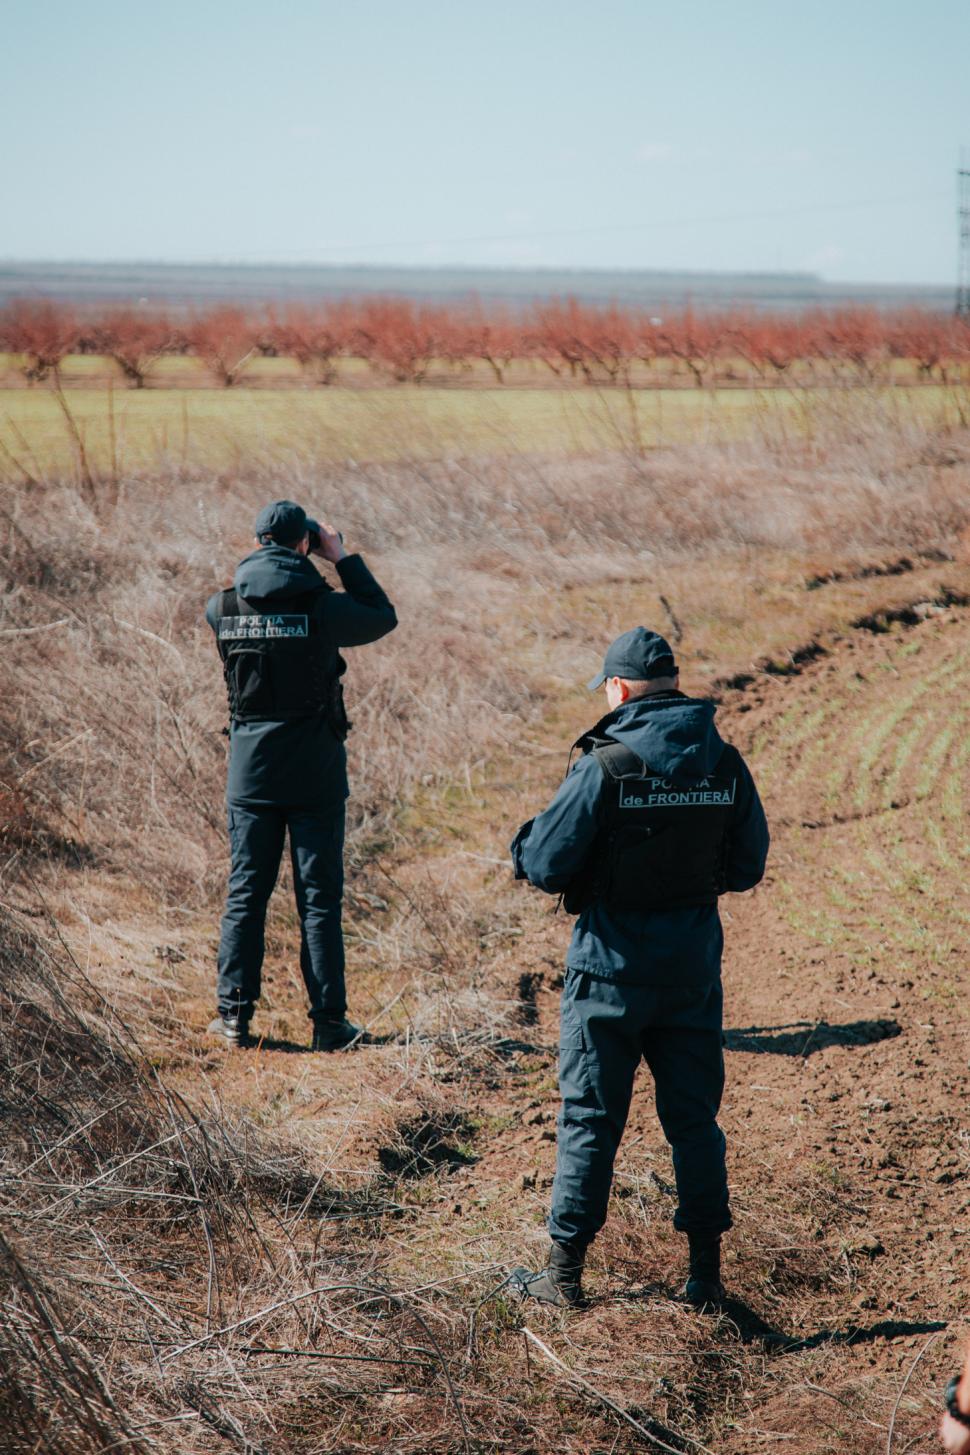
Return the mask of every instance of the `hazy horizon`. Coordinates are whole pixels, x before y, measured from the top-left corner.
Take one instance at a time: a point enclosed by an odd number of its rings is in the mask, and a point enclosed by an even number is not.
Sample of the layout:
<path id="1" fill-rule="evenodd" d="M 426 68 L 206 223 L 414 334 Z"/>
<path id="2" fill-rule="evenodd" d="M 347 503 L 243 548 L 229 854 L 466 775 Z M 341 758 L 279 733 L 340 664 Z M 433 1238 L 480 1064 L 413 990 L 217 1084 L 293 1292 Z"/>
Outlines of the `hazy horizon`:
<path id="1" fill-rule="evenodd" d="M 891 309 L 915 305 L 936 312 L 951 312 L 954 301 L 953 285 L 837 283 L 810 272 L 727 272 L 668 270 L 462 266 L 394 266 L 386 264 L 90 262 L 33 263 L 0 261 L 0 306 L 19 297 L 44 298 L 82 308 L 121 304 L 186 309 L 229 303 L 247 307 L 305 305 L 379 295 L 404 296 L 418 302 L 460 306 L 472 300 L 517 311 L 553 298 L 573 297 L 585 305 L 623 307 L 653 311 L 691 306 L 703 312 L 736 308 L 797 313 L 815 308 L 861 306 Z"/>
<path id="2" fill-rule="evenodd" d="M 244 256 L 170 258 L 161 255 L 84 257 L 60 256 L 33 258 L 0 254 L 0 268 L 138 268 L 274 270 L 311 271 L 405 272 L 432 275 L 471 273 L 524 275 L 561 274 L 602 274 L 719 278 L 757 278 L 802 279 L 825 283 L 844 283 L 850 286 L 947 287 L 949 279 L 938 285 L 923 279 L 886 279 L 870 285 L 861 279 L 835 279 L 818 269 L 707 268 L 697 267 L 581 264 L 573 265 L 517 263 L 500 264 L 455 262 L 443 263 L 410 263 L 397 260 L 301 260 L 267 257 L 257 260 Z"/>

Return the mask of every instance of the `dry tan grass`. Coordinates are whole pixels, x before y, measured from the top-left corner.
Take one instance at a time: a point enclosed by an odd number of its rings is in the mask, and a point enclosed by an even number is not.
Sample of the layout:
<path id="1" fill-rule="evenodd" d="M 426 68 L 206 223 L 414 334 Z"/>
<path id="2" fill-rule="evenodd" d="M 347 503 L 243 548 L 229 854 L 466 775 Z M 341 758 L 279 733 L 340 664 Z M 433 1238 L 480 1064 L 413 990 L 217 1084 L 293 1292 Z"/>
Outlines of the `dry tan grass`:
<path id="1" fill-rule="evenodd" d="M 222 701 L 217 658 L 200 609 L 249 546 L 249 523 L 265 497 L 284 494 L 320 503 L 367 553 L 398 606 L 404 628 L 352 661 L 355 844 L 391 833 L 401 805 L 422 786 L 468 782 L 488 755 L 536 720 L 549 674 L 575 680 L 603 647 L 603 616 L 571 611 L 570 594 L 660 574 L 675 560 L 706 560 L 727 573 L 748 552 L 953 551 L 967 525 L 966 439 L 929 437 L 910 422 L 871 412 L 853 395 L 853 414 L 822 413 L 811 443 L 783 439 L 572 461 L 444 460 L 333 469 L 303 458 L 276 472 L 255 468 L 233 480 L 188 476 L 176 469 L 143 479 L 6 490 L 0 524 L 7 589 L 0 629 L 9 679 L 19 690 L 1 708 L 10 761 L 4 791 L 51 817 L 51 830 L 179 897 L 205 900 L 221 878 Z"/>
<path id="2" fill-rule="evenodd" d="M 339 1230 L 349 1220 L 376 1225 L 392 1209 L 386 1187 L 359 1187 L 345 1194 L 248 1126 L 224 1118 L 217 1106 L 202 1121 L 158 1081 L 132 1034 L 79 972 L 5 917 L 0 927 L 0 1088 L 5 1126 L 0 1195 L 0 1390 L 4 1450 L 65 1452 L 242 1449 L 340 1450 L 354 1448 L 355 1406 L 380 1411 L 383 1391 L 407 1395 L 407 1403 L 390 1402 L 376 1422 L 397 1449 L 421 1450 L 439 1427 L 448 1446 L 466 1419 L 441 1345 L 454 1344 L 454 1315 L 436 1305 L 433 1293 L 406 1297 L 390 1289 L 366 1240 L 350 1254 Z M 409 1435 L 419 1408 L 421 1436 Z"/>
<path id="3" fill-rule="evenodd" d="M 9 688 L 0 701 L 3 886 L 21 913 L 4 927 L 0 1046 L 0 1102 L 7 1127 L 2 1180 L 3 1397 L 18 1445 L 89 1455 L 122 1442 L 144 1451 L 565 1450 L 725 1447 L 752 1399 L 768 1424 L 793 1395 L 785 1362 L 708 1328 L 665 1295 L 677 1257 L 663 1177 L 624 1182 L 592 1275 L 630 1276 L 626 1302 L 588 1314 L 580 1335 L 537 1325 L 531 1331 L 568 1364 L 565 1373 L 533 1343 L 526 1388 L 521 1313 L 497 1286 L 522 1218 L 508 1207 L 505 1165 L 458 1214 L 446 1177 L 479 1156 L 488 1117 L 513 1134 L 523 1105 L 553 1098 L 554 1049 L 532 1028 L 515 952 L 524 912 L 498 866 L 525 776 L 554 782 L 574 692 L 635 604 L 677 636 L 694 672 L 715 675 L 837 624 L 837 616 L 913 590 L 908 576 L 852 579 L 854 569 L 905 553 L 913 566 L 955 552 L 970 520 L 967 435 L 930 435 L 854 397 L 836 409 L 816 404 L 811 433 L 722 444 L 643 453 L 619 432 L 615 454 L 587 459 L 441 459 L 335 468 L 304 457 L 215 479 L 166 464 L 148 478 L 8 487 L 0 504 L 0 549 L 7 580 L 0 631 Z M 225 873 L 221 673 L 201 607 L 245 550 L 256 507 L 279 494 L 323 507 L 365 553 L 400 610 L 401 630 L 351 658 L 353 812 L 349 920 L 362 1009 L 394 1042 L 307 1084 L 272 1070 L 218 1091 L 211 1062 L 183 1048 L 190 979 L 153 964 L 154 979 L 122 984 L 109 955 L 92 952 L 91 982 L 23 926 L 42 898 L 58 910 L 114 884 L 159 925 L 213 922 Z M 798 1183 L 753 1192 L 735 1254 L 768 1309 L 835 1307 L 856 1275 L 815 1229 L 841 1225 L 844 1198 L 822 1172 L 800 1171 Z M 849 1425 L 816 1448 L 860 1453 L 887 1433 L 883 1386 L 841 1388 L 835 1355 L 822 1349 L 803 1368 Z M 652 1289 L 648 1328 L 608 1369 L 590 1351 L 624 1344 L 624 1322 Z M 338 1125 L 324 1154 L 305 1113 L 332 1098 Z M 803 590 L 813 573 L 838 569 L 845 579 L 830 598 Z M 342 1174 L 345 1149 L 367 1147 L 369 1175 Z M 271 929 L 290 948 L 292 918 L 278 908 Z M 544 1200 L 545 1163 L 535 1171 L 534 1229 Z M 527 769 L 511 750 L 530 744 Z"/>

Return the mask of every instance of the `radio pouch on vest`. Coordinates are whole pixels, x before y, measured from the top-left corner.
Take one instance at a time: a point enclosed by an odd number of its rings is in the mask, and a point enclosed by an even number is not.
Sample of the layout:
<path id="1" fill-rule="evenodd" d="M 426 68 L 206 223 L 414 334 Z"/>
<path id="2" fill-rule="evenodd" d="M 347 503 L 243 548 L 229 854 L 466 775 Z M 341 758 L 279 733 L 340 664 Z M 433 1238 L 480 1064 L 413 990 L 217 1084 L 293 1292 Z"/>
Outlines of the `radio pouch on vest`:
<path id="1" fill-rule="evenodd" d="M 614 911 L 647 912 L 713 904 L 724 890 L 727 834 L 736 799 L 735 750 L 726 745 L 712 774 L 697 780 L 666 780 L 623 745 L 608 740 L 590 748 L 603 776 L 601 811 L 603 824 L 585 865 L 562 896 L 566 911 L 577 914 L 595 901 Z"/>

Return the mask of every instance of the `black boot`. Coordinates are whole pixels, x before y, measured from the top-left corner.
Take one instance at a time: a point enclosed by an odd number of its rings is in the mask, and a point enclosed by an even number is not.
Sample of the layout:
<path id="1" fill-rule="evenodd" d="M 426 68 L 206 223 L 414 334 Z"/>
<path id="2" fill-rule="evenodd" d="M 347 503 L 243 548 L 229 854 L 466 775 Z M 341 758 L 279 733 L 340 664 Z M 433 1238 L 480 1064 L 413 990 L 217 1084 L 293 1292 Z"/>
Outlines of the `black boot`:
<path id="1" fill-rule="evenodd" d="M 553 1240 L 546 1269 L 536 1275 L 523 1268 L 516 1268 L 511 1275 L 512 1284 L 522 1295 L 559 1307 L 583 1307 L 586 1301 L 581 1284 L 586 1249 L 577 1244 Z"/>
<path id="2" fill-rule="evenodd" d="M 249 1033 L 249 1017 L 240 1015 L 224 1015 L 220 1013 L 208 1026 L 207 1033 L 219 1037 L 230 1047 L 234 1049 L 244 1048 L 251 1045 L 251 1039 Z"/>
<path id="3" fill-rule="evenodd" d="M 327 1052 L 344 1050 L 352 1043 L 363 1039 L 364 1034 L 362 1030 L 353 1024 L 343 1015 L 331 1018 L 318 1017 L 314 1020 L 311 1050 Z"/>
<path id="4" fill-rule="evenodd" d="M 720 1279 L 720 1236 L 688 1234 L 689 1246 L 689 1275 L 684 1291 L 685 1299 L 700 1311 L 717 1309 L 725 1299 L 725 1291 Z"/>

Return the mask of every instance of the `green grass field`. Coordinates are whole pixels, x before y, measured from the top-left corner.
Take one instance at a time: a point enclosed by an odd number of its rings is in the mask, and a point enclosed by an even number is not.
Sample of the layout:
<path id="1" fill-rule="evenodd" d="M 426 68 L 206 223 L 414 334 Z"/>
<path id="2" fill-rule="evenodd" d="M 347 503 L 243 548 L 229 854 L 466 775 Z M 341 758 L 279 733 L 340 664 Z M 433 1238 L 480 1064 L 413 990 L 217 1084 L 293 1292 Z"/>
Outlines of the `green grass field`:
<path id="1" fill-rule="evenodd" d="M 605 451 L 643 450 L 672 444 L 719 443 L 753 437 L 805 441 L 837 424 L 862 427 L 876 415 L 929 427 L 959 424 L 967 414 L 967 392 L 942 387 L 790 390 L 501 390 L 396 386 L 388 388 L 291 390 L 160 389 L 143 391 L 72 388 L 63 395 L 93 470 L 120 474 L 174 464 L 209 469 L 237 469 L 290 458 L 369 461 L 537 453 L 575 457 Z M 78 449 L 59 400 L 48 388 L 0 390 L 0 476 L 10 481 L 56 477 L 72 472 Z"/>

